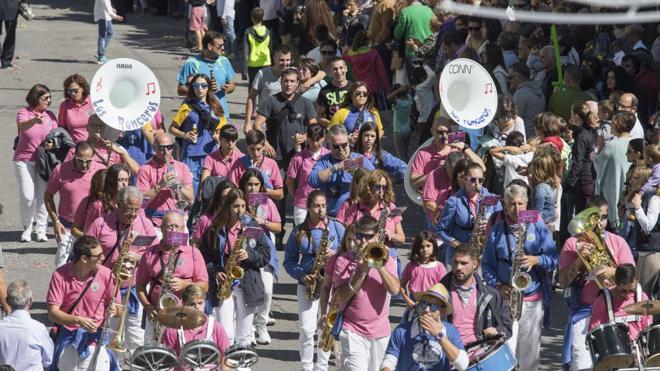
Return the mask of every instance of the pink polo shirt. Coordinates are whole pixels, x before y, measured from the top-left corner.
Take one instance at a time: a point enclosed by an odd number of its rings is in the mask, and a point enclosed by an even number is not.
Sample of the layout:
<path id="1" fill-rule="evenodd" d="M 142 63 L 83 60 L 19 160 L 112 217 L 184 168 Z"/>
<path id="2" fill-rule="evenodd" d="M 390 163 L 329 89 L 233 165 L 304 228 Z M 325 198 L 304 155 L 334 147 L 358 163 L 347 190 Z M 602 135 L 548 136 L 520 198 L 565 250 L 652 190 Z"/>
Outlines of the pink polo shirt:
<path id="1" fill-rule="evenodd" d="M 300 208 L 306 208 L 306 203 L 308 195 L 315 189 L 308 184 L 308 178 L 315 163 L 320 157 L 330 152 L 327 148 L 323 147 L 314 155 L 308 148 L 294 155 L 290 162 L 287 170 L 286 177 L 295 180 L 294 206 Z"/>
<path id="2" fill-rule="evenodd" d="M 345 311 L 345 317 L 343 329 L 354 332 L 370 339 L 375 339 L 389 336 L 391 332 L 389 320 L 389 306 L 390 296 L 386 291 L 381 277 L 376 269 L 370 269 L 369 273 L 349 306 Z M 347 252 L 340 255 L 336 260 L 333 278 L 333 285 L 337 287 L 347 284 L 356 270 L 357 263 L 352 253 Z M 397 277 L 396 264 L 396 259 L 390 257 L 384 267 L 392 276 Z"/>
<path id="3" fill-rule="evenodd" d="M 610 251 L 617 266 L 623 264 L 629 263 L 635 265 L 635 262 L 630 249 L 624 238 L 612 233 L 606 233 L 605 241 Z M 576 241 L 575 237 L 570 237 L 564 244 L 559 256 L 558 269 L 564 269 L 570 266 L 578 257 L 576 250 Z M 594 280 L 590 280 L 585 283 L 581 293 L 581 303 L 588 305 L 593 304 L 600 290 Z"/>
<path id="4" fill-rule="evenodd" d="M 112 212 L 98 218 L 91 223 L 84 234 L 90 236 L 97 238 L 102 246 L 104 255 L 107 257 L 116 245 L 118 237 L 122 238 L 126 232 L 127 227 L 118 222 L 116 212 Z M 132 224 L 133 228 L 133 234 L 137 236 L 157 236 L 152 222 L 143 214 L 139 213 Z M 140 256 L 151 247 L 157 245 L 159 241 L 154 239 L 150 244 L 145 245 L 138 240 L 139 245 L 133 243 L 129 249 L 132 253 Z M 112 268 L 119 255 L 121 246 L 117 246 L 113 253 L 106 261 L 104 265 L 110 268 Z"/>
<path id="5" fill-rule="evenodd" d="M 281 218 L 279 212 L 275 204 L 272 199 L 268 198 L 266 204 L 254 205 L 250 205 L 253 209 L 256 214 L 259 208 L 264 210 L 263 218 L 273 223 L 281 223 Z"/>
<path id="6" fill-rule="evenodd" d="M 74 165 L 74 161 L 66 161 L 56 166 L 53 171 L 47 185 L 46 192 L 52 194 L 59 193 L 59 204 L 58 206 L 59 216 L 67 222 L 72 223 L 74 218 L 74 214 L 81 202 L 89 193 L 92 177 L 97 171 L 102 169 L 102 166 L 92 161 L 91 167 L 84 173 L 79 172 Z"/>
<path id="7" fill-rule="evenodd" d="M 283 188 L 283 182 L 280 170 L 275 160 L 264 156 L 257 167 L 261 170 L 264 175 L 269 177 L 274 189 Z M 237 187 L 243 174 L 248 170 L 240 159 L 234 162 L 230 170 L 230 174 L 229 178 Z"/>
<path id="8" fill-rule="evenodd" d="M 476 331 L 477 333 L 477 288 L 473 289 L 465 306 L 455 288 L 451 288 L 450 291 L 452 298 L 452 309 L 453 307 L 452 321 L 453 325 L 458 329 L 464 344 L 468 344 L 477 340 Z"/>
<path id="9" fill-rule="evenodd" d="M 74 262 L 70 262 L 55 270 L 52 275 L 47 295 L 46 301 L 48 305 L 58 305 L 62 311 L 68 311 L 81 294 L 85 286 L 91 281 L 93 281 L 83 297 L 76 306 L 71 314 L 74 316 L 80 316 L 91 318 L 94 322 L 96 326 L 101 326 L 107 306 L 112 302 L 112 295 L 114 290 L 115 282 L 111 270 L 104 266 L 100 266 L 96 275 L 91 275 L 83 281 L 78 280 L 74 273 Z M 63 326 L 69 330 L 77 330 L 80 326 Z M 119 304 L 121 297 L 118 292 L 115 301 Z"/>
<path id="10" fill-rule="evenodd" d="M 137 177 L 137 186 L 142 193 L 146 192 L 157 184 L 167 172 L 169 168 L 164 164 L 158 164 L 153 158 L 140 168 Z M 157 195 L 150 200 L 146 207 L 148 209 L 165 212 L 176 209 L 176 200 L 172 192 L 169 188 L 163 188 Z M 174 159 L 172 162 L 178 177 L 182 180 L 183 186 L 192 186 L 192 176 L 187 165 Z M 154 225 L 160 226 L 162 221 L 160 218 L 153 218 Z"/>
<path id="11" fill-rule="evenodd" d="M 451 194 L 451 178 L 446 173 L 444 166 L 434 170 L 430 173 L 425 182 L 422 191 L 422 198 L 424 202 L 432 202 L 436 204 L 438 210 L 442 210 L 447 200 Z M 430 214 L 428 218 L 433 218 Z"/>
<path id="12" fill-rule="evenodd" d="M 94 112 L 89 95 L 81 104 L 74 103 L 71 99 L 66 99 L 60 104 L 58 116 L 58 120 L 60 127 L 64 128 L 72 137 L 75 144 L 88 139 L 88 135 L 87 126 L 89 118 Z"/>
<path id="13" fill-rule="evenodd" d="M 225 245 L 223 250 L 225 255 L 229 255 L 231 250 L 232 250 L 235 245 L 238 235 L 240 231 L 240 224 L 238 224 L 231 228 L 227 231 L 227 237 Z"/>
<path id="14" fill-rule="evenodd" d="M 205 213 L 203 213 L 198 220 L 196 225 L 195 230 L 191 237 L 196 241 L 200 241 L 202 237 L 208 228 L 212 223 L 213 217 Z"/>
<path id="15" fill-rule="evenodd" d="M 105 210 L 104 205 L 102 200 L 98 200 L 90 202 L 90 197 L 86 196 L 80 203 L 74 215 L 74 219 L 73 223 L 83 231 L 95 220 L 105 214 Z"/>
<path id="16" fill-rule="evenodd" d="M 49 132 L 57 127 L 57 123 L 55 115 L 49 111 L 44 111 L 42 119 L 42 124 L 36 124 L 25 130 L 18 130 L 18 142 L 13 157 L 13 161 L 36 161 L 37 157 L 37 149 L 45 139 Z M 30 107 L 24 107 L 18 111 L 16 119 L 17 124 L 23 122 L 33 119 L 39 114 Z"/>
<path id="17" fill-rule="evenodd" d="M 371 209 L 363 202 L 350 205 L 342 214 L 341 210 L 337 217 L 338 220 L 345 225 L 350 225 L 356 222 L 365 215 L 370 215 L 378 221 L 384 208 L 382 202 L 376 210 L 372 213 Z M 394 234 L 397 224 L 401 223 L 402 219 L 401 215 L 392 217 L 390 214 L 386 221 L 386 230 Z M 397 207 L 391 202 L 388 206 L 390 212 Z"/>
<path id="18" fill-rule="evenodd" d="M 214 320 L 211 339 L 218 348 L 223 355 L 230 346 L 229 339 L 224 329 L 218 320 Z M 179 334 L 177 329 L 170 328 L 166 328 L 161 339 L 161 343 L 174 350 L 179 355 L 181 350 L 180 343 Z M 187 330 L 183 330 L 183 343 L 186 344 L 194 340 L 206 340 L 208 336 L 207 335 L 208 319 L 201 326 L 195 329 Z"/>
<path id="19" fill-rule="evenodd" d="M 158 244 L 149 249 L 143 254 L 137 269 L 136 278 L 136 284 L 141 285 L 146 285 L 151 283 L 151 288 L 150 303 L 155 306 L 160 296 L 162 277 L 162 269 L 168 262 L 170 251 L 163 250 L 162 244 Z M 174 271 L 172 276 L 176 278 L 189 279 L 194 283 L 203 282 L 208 282 L 208 275 L 204 260 L 199 250 L 191 246 L 179 246 L 177 250 L 180 254 Z M 183 290 L 174 293 L 180 300 Z"/>
<path id="20" fill-rule="evenodd" d="M 457 151 L 454 147 L 446 147 L 450 150 L 444 154 L 439 154 L 434 143 L 431 144 L 420 149 L 413 161 L 411 165 L 411 176 L 416 177 L 423 176 L 440 167 L 443 167 L 448 154 Z"/>
<path id="21" fill-rule="evenodd" d="M 415 262 L 409 262 L 404 269 L 402 273 L 401 280 L 402 284 L 406 281 L 409 294 L 410 295 L 416 292 L 422 292 L 439 282 L 446 275 L 447 271 L 443 263 L 435 260 L 434 262 L 426 265 L 421 265 Z"/>
<path id="22" fill-rule="evenodd" d="M 590 331 L 599 326 L 610 322 L 605 295 L 601 293 L 595 301 L 593 305 L 589 328 Z M 640 331 L 651 325 L 653 317 L 649 315 L 642 316 L 639 316 L 639 321 L 628 322 L 629 334 L 630 341 L 635 341 Z M 615 318 L 631 316 L 622 310 L 627 305 L 635 303 L 635 294 L 630 294 L 623 300 L 618 299 L 615 295 L 612 294 L 612 305 Z M 648 300 L 646 293 L 642 292 L 641 296 L 642 300 Z"/>
<path id="23" fill-rule="evenodd" d="M 124 162 L 120 155 L 115 152 L 110 151 L 103 147 L 93 147 L 93 156 L 92 158 L 93 162 L 98 164 L 102 166 L 102 168 L 107 168 L 112 165 L 118 163 L 122 163 Z M 75 148 L 71 148 L 66 157 L 65 156 L 65 161 L 73 160 L 75 156 Z"/>
<path id="24" fill-rule="evenodd" d="M 237 149 L 234 149 L 227 158 L 222 158 L 222 155 L 220 149 L 216 151 L 211 153 L 205 157 L 204 162 L 202 168 L 207 170 L 210 172 L 210 176 L 220 176 L 229 177 L 229 173 L 232 166 L 236 160 L 245 155 Z"/>

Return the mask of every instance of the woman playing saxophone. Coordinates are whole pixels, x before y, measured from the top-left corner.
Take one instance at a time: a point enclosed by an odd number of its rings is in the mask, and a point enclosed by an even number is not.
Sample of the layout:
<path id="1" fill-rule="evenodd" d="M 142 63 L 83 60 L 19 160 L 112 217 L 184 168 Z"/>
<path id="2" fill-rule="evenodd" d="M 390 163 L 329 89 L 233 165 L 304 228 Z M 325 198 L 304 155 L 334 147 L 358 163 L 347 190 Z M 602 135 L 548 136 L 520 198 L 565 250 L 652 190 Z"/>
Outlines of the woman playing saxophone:
<path id="1" fill-rule="evenodd" d="M 299 349 L 303 370 L 314 370 L 313 358 L 314 354 L 314 334 L 317 327 L 317 317 L 319 306 L 319 300 L 313 293 L 311 299 L 308 294 L 321 291 L 321 285 L 327 270 L 324 269 L 329 258 L 334 255 L 344 234 L 344 226 L 335 220 L 327 218 L 326 211 L 326 197 L 322 191 L 314 190 L 309 195 L 306 202 L 307 213 L 304 222 L 295 227 L 289 237 L 285 250 L 284 267 L 288 274 L 298 281 L 297 290 L 300 333 L 299 338 Z M 318 350 L 316 370 L 322 367 L 326 369 L 329 353 Z"/>
<path id="2" fill-rule="evenodd" d="M 264 285 L 261 276 L 260 269 L 267 265 L 270 259 L 270 250 L 265 233 L 252 216 L 252 211 L 248 206 L 248 198 L 242 190 L 233 189 L 225 196 L 221 207 L 200 242 L 200 247 L 210 279 L 207 297 L 207 311 L 211 310 L 226 331 L 231 343 L 246 346 L 251 344 L 253 318 L 258 306 L 264 303 L 265 297 Z M 218 297 L 218 287 L 223 285 L 231 280 L 230 297 L 221 301 Z M 231 260 L 235 261 L 238 268 L 242 268 L 242 277 L 235 277 L 226 270 L 226 266 Z M 237 321 L 234 326 L 234 313 Z M 232 269 L 235 272 L 241 271 Z"/>

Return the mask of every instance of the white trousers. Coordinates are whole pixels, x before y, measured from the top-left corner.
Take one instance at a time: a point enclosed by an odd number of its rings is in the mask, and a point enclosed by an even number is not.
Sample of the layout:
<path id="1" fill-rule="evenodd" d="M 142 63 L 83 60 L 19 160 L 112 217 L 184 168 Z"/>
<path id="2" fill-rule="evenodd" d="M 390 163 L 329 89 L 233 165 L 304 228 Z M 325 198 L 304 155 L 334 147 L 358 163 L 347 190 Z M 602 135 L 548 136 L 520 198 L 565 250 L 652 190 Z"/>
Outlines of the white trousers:
<path id="1" fill-rule="evenodd" d="M 46 183 L 37 173 L 35 162 L 21 161 L 14 161 L 14 168 L 19 188 L 19 204 L 21 215 L 21 223 L 24 229 L 28 228 L 31 230 L 33 222 L 36 222 L 36 232 L 46 232 L 48 216 L 44 201 L 44 194 L 46 187 Z"/>
<path id="2" fill-rule="evenodd" d="M 62 351 L 58 363 L 59 370 L 76 371 L 85 371 L 89 368 L 96 346 L 91 344 L 88 348 L 89 356 L 82 360 L 73 345 L 69 345 Z M 89 370 L 92 371 L 110 371 L 110 360 L 104 345 L 102 346 L 98 357 L 96 370 Z"/>
<path id="3" fill-rule="evenodd" d="M 325 352 L 321 349 L 315 346 L 314 335 L 319 330 L 318 319 L 319 299 L 313 301 L 309 300 L 306 294 L 306 286 L 298 284 L 297 289 L 299 324 L 300 333 L 299 336 L 299 350 L 301 361 L 301 370 L 306 371 L 326 371 L 328 368 L 328 360 L 331 352 Z M 317 353 L 317 361 L 316 366 L 314 369 L 313 355 L 316 347 Z M 320 337 L 320 330 L 318 334 Z"/>
<path id="4" fill-rule="evenodd" d="M 222 302 L 220 306 L 213 308 L 213 313 L 216 319 L 220 321 L 228 336 L 231 343 L 243 346 L 250 346 L 252 339 L 252 325 L 257 307 L 247 307 L 245 304 L 243 289 L 239 287 L 235 287 L 232 293 L 232 297 Z"/>
<path id="5" fill-rule="evenodd" d="M 129 361 L 134 351 L 139 347 L 144 345 L 144 339 L 145 331 L 141 327 L 143 311 L 143 306 L 139 302 L 137 314 L 127 314 L 124 332 L 124 345 L 127 350 L 127 352 L 122 353 L 114 352 L 120 365 L 125 364 Z M 109 326 L 116 331 L 119 325 L 120 317 L 112 317 L 109 321 Z M 122 297 L 122 303 L 124 298 Z"/>
<path id="6" fill-rule="evenodd" d="M 379 371 L 382 363 L 390 336 L 379 338 L 367 338 L 350 331 L 342 330 L 339 337 L 341 344 L 341 350 L 342 358 L 341 363 L 343 371 Z"/>
<path id="7" fill-rule="evenodd" d="M 307 209 L 303 208 L 294 207 L 293 212 L 293 217 L 294 225 L 298 225 L 302 224 L 305 218 L 307 213 Z"/>
<path id="8" fill-rule="evenodd" d="M 591 353 L 587 344 L 587 335 L 589 335 L 589 322 L 591 319 L 591 315 L 574 323 L 572 327 L 573 331 L 573 341 L 571 344 L 571 371 L 589 370 L 593 367 L 593 363 L 591 360 Z"/>
<path id="9" fill-rule="evenodd" d="M 57 269 L 66 263 L 73 249 L 73 245 L 76 239 L 73 235 L 72 237 L 70 230 L 65 229 L 65 233 L 61 235 L 61 239 L 57 245 L 57 249 L 55 259 L 55 263 Z"/>
<path id="10" fill-rule="evenodd" d="M 269 318 L 269 314 L 272 301 L 274 280 L 273 269 L 268 265 L 260 269 L 262 280 L 264 285 L 265 295 L 264 303 L 256 308 L 256 312 L 254 316 L 254 323 L 255 327 L 260 328 L 266 326 Z"/>
<path id="11" fill-rule="evenodd" d="M 534 371 L 538 370 L 540 365 L 540 348 L 543 316 L 544 314 L 542 299 L 537 301 L 523 303 L 521 318 L 513 323 L 512 334 L 511 338 L 506 342 L 515 354 L 518 361 L 518 370 Z"/>

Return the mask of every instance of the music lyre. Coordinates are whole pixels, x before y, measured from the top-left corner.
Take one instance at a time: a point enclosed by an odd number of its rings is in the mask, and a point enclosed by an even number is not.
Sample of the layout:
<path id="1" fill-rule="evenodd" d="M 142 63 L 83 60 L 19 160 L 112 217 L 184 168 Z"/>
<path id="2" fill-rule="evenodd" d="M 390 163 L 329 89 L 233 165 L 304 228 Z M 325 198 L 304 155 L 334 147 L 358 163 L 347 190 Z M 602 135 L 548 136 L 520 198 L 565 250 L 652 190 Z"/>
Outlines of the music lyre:
<path id="1" fill-rule="evenodd" d="M 484 94 L 488 94 L 493 92 L 493 87 L 492 83 L 486 83 L 485 85 L 485 89 Z"/>
<path id="2" fill-rule="evenodd" d="M 146 95 L 155 94 L 155 90 L 156 90 L 155 86 L 155 82 L 150 82 L 147 84 L 147 88 Z"/>
<path id="3" fill-rule="evenodd" d="M 97 92 L 101 90 L 102 88 L 102 78 L 99 78 L 99 80 L 96 85 L 96 90 Z"/>

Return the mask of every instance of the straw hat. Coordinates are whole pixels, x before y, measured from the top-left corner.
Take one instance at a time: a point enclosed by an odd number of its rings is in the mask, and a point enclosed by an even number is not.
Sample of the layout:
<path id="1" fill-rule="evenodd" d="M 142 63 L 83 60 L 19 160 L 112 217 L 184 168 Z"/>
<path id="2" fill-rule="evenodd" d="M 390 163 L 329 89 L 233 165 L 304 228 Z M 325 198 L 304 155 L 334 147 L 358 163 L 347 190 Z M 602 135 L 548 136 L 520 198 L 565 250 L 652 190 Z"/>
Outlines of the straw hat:
<path id="1" fill-rule="evenodd" d="M 425 299 L 428 301 L 436 302 L 440 301 L 445 305 L 446 311 L 445 315 L 450 315 L 453 311 L 452 305 L 449 300 L 449 294 L 447 290 L 444 285 L 440 283 L 437 283 L 425 291 L 421 292 L 415 292 L 414 295 L 415 300 L 419 302 L 421 300 Z"/>

